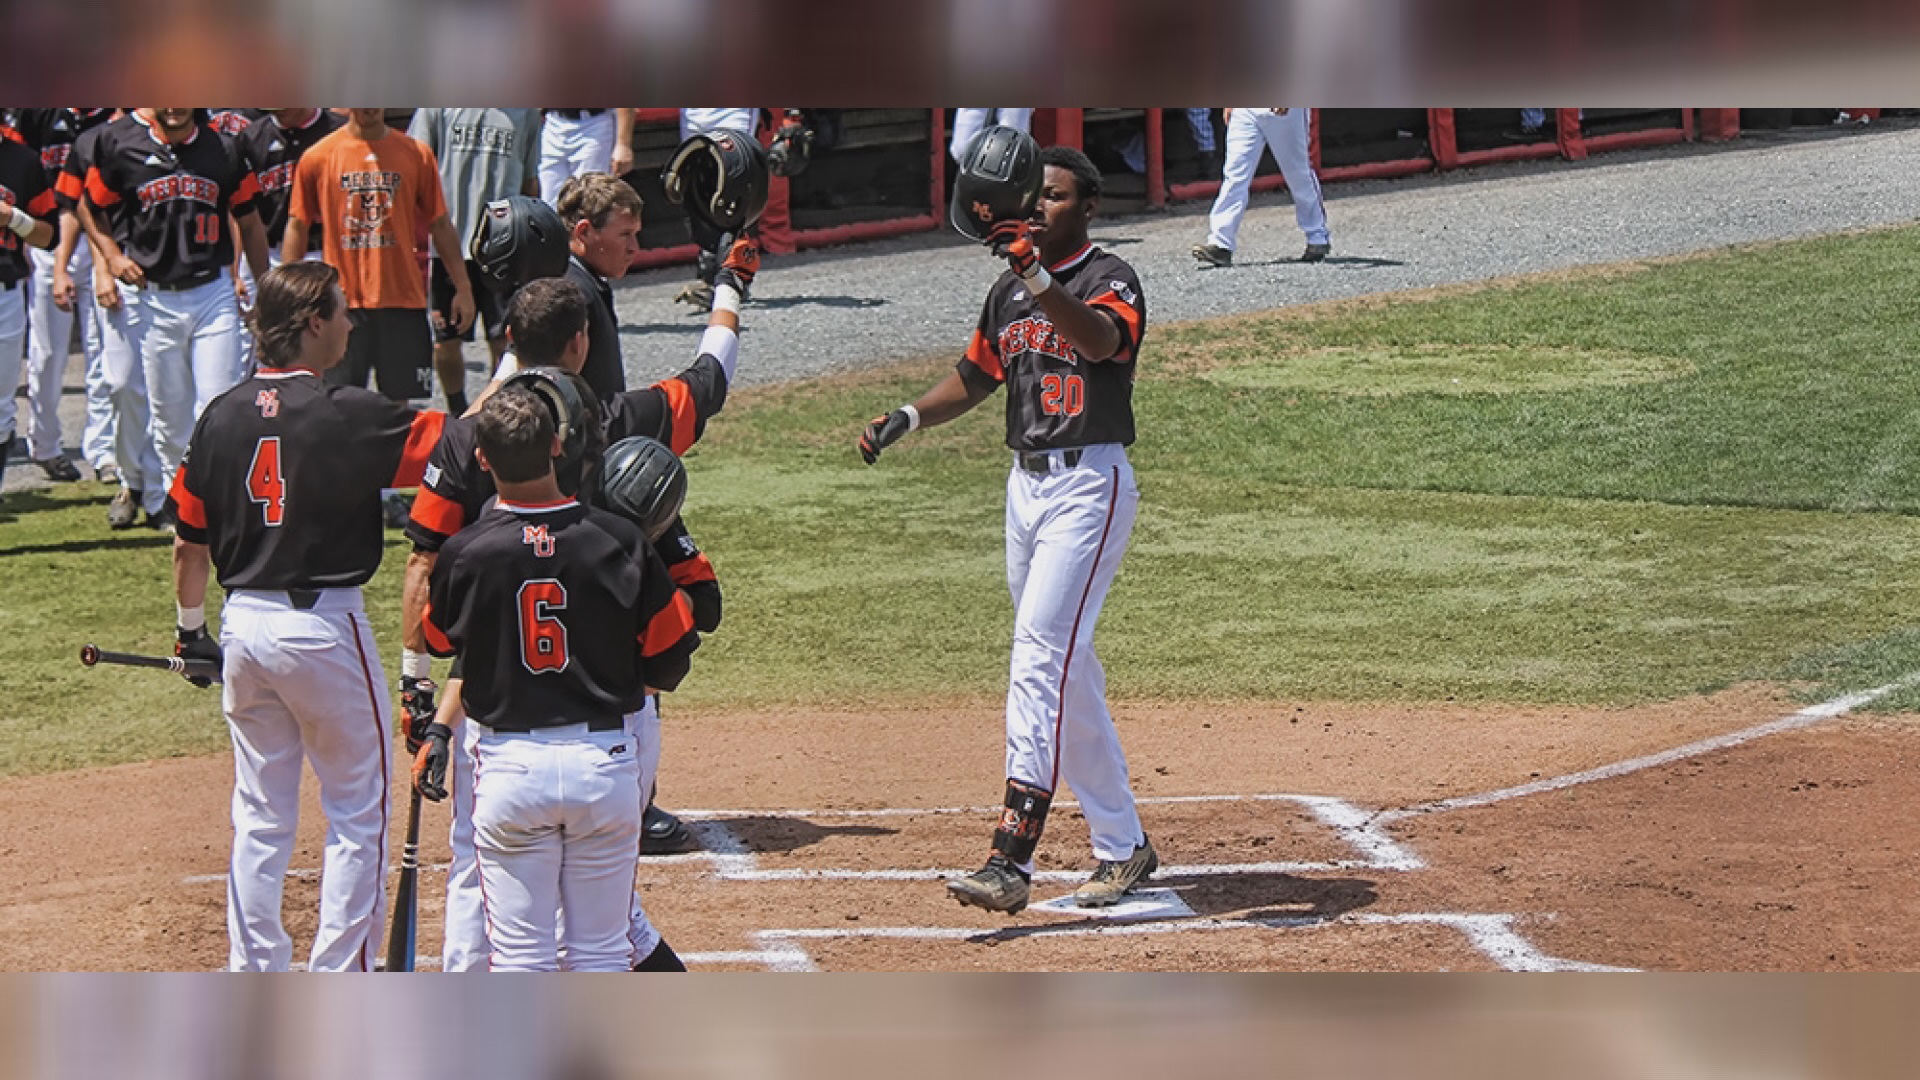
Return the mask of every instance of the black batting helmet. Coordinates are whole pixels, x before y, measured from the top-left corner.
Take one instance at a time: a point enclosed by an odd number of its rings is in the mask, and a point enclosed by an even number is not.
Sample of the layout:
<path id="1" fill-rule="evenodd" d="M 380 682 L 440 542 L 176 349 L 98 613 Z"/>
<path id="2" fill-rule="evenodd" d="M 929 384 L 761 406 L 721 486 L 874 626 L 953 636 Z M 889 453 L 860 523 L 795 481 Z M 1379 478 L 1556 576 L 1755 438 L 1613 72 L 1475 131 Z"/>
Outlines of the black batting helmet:
<path id="1" fill-rule="evenodd" d="M 555 210 L 542 200 L 527 195 L 515 195 L 487 203 L 470 239 L 469 255 L 482 271 L 509 292 L 536 278 L 561 276 L 566 272 L 569 254 L 568 232 Z"/>
<path id="2" fill-rule="evenodd" d="M 561 445 L 561 453 L 555 464 L 555 475 L 562 478 L 562 488 L 570 493 L 577 492 L 582 466 L 600 447 L 604 439 L 597 402 L 589 386 L 579 376 L 558 367 L 536 366 L 521 369 L 504 380 L 501 389 L 521 388 L 539 398 L 551 411 L 555 434 Z"/>
<path id="3" fill-rule="evenodd" d="M 692 136 L 677 147 L 662 176 L 668 200 L 686 206 L 690 213 L 721 232 L 737 234 L 758 220 L 765 208 L 768 195 L 769 169 L 765 152 L 753 137 L 726 129 Z"/>
<path id="4" fill-rule="evenodd" d="M 985 241 L 995 223 L 1011 220 L 1026 220 L 1031 214 L 1040 194 L 1044 171 L 1040 164 L 1038 144 L 1024 132 L 1002 125 L 986 126 L 971 142 L 959 160 L 950 207 L 950 223 L 962 234 L 977 241 Z"/>
<path id="5" fill-rule="evenodd" d="M 633 436 L 615 443 L 606 452 L 600 478 L 602 499 L 606 507 L 639 525 L 650 541 L 657 540 L 679 515 L 687 489 L 687 477 L 683 462 L 665 445 L 649 436 Z"/>

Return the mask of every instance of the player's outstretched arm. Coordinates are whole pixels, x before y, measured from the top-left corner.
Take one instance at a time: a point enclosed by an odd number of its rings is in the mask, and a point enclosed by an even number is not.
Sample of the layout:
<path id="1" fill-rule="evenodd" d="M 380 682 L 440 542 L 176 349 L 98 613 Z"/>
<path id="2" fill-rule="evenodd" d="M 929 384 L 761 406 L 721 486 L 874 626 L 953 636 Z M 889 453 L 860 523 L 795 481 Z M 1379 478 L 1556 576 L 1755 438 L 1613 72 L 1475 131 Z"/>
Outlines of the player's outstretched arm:
<path id="1" fill-rule="evenodd" d="M 915 430 L 948 422 L 969 411 L 990 396 L 993 387 L 977 388 L 969 384 L 955 370 L 913 402 L 871 421 L 856 444 L 866 464 L 874 464 L 885 448 Z"/>

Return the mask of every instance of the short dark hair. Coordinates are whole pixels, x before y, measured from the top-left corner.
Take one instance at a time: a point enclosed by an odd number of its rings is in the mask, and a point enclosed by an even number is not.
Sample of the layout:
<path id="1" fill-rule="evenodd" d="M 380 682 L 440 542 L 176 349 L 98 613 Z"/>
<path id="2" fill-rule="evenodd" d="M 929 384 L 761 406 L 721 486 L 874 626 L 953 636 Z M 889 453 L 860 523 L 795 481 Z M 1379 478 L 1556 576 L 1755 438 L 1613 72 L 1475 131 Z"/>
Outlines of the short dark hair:
<path id="1" fill-rule="evenodd" d="M 578 284 L 563 278 L 540 278 L 523 285 L 510 299 L 506 314 L 506 323 L 515 353 L 522 366 L 556 366 L 568 342 L 588 327 L 588 298 Z"/>
<path id="2" fill-rule="evenodd" d="M 1074 176 L 1078 195 L 1082 199 L 1100 196 L 1102 187 L 1102 174 L 1085 153 L 1075 147 L 1055 145 L 1044 148 L 1039 156 L 1042 167 L 1053 166 L 1067 170 Z"/>
<path id="3" fill-rule="evenodd" d="M 484 402 L 475 422 L 478 444 L 496 481 L 514 483 L 537 480 L 553 469 L 554 421 L 548 406 L 533 394 L 517 387 L 497 391 Z"/>
<path id="4" fill-rule="evenodd" d="M 254 308 L 248 316 L 264 365 L 283 369 L 298 361 L 308 322 L 311 318 L 332 319 L 336 313 L 334 287 L 339 281 L 338 271 L 331 265 L 319 261 L 303 260 L 273 268 L 259 278 L 256 284 Z"/>

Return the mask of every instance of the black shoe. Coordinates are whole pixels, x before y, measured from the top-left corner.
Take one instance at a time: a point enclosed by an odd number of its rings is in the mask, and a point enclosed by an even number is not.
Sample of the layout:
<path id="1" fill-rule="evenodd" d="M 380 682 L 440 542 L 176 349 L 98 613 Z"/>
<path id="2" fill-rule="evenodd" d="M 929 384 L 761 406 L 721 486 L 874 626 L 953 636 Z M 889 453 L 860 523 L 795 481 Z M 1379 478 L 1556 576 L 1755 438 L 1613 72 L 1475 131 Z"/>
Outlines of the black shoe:
<path id="1" fill-rule="evenodd" d="M 947 893 L 961 904 L 1015 915 L 1027 906 L 1030 894 L 1030 881 L 1027 875 L 1005 857 L 997 853 L 989 857 L 983 869 L 966 876 L 949 880 L 946 884 Z"/>
<path id="2" fill-rule="evenodd" d="M 636 972 L 684 972 L 688 970 L 684 963 L 663 938 L 647 957 L 631 966 L 631 971 Z"/>
<path id="3" fill-rule="evenodd" d="M 1309 244 L 1306 248 L 1299 261 L 1306 263 L 1315 263 L 1323 261 L 1327 258 L 1331 250 L 1330 244 L 1326 243 Z"/>
<path id="4" fill-rule="evenodd" d="M 158 512 L 149 511 L 146 515 L 145 525 L 149 528 L 170 535 L 176 535 L 178 522 L 174 513 L 170 508 L 164 507 Z"/>
<path id="5" fill-rule="evenodd" d="M 1211 244 L 1195 245 L 1191 250 L 1192 255 L 1200 264 L 1216 267 L 1230 267 L 1232 263 L 1233 252 L 1229 249 Z"/>
<path id="6" fill-rule="evenodd" d="M 690 828 L 673 814 L 649 803 L 643 815 L 643 835 L 641 849 L 641 855 L 660 855 L 681 853 L 696 849 L 698 845 L 697 840 Z"/>
<path id="7" fill-rule="evenodd" d="M 81 480 L 81 474 L 75 465 L 63 455 L 57 455 L 51 458 L 36 461 L 35 463 L 49 480 L 55 482 L 75 482 Z"/>

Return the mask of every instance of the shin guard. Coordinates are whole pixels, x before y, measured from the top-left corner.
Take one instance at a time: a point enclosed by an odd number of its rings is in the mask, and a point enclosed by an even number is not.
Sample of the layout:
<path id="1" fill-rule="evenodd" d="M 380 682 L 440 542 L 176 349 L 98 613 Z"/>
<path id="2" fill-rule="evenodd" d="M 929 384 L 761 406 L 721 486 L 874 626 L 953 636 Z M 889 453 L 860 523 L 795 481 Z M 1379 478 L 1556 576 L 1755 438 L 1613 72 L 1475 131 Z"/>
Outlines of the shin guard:
<path id="1" fill-rule="evenodd" d="M 1010 778 L 1007 783 L 1004 811 L 993 837 L 992 849 L 1019 866 L 1030 863 L 1042 833 L 1051 802 L 1051 792 Z"/>

